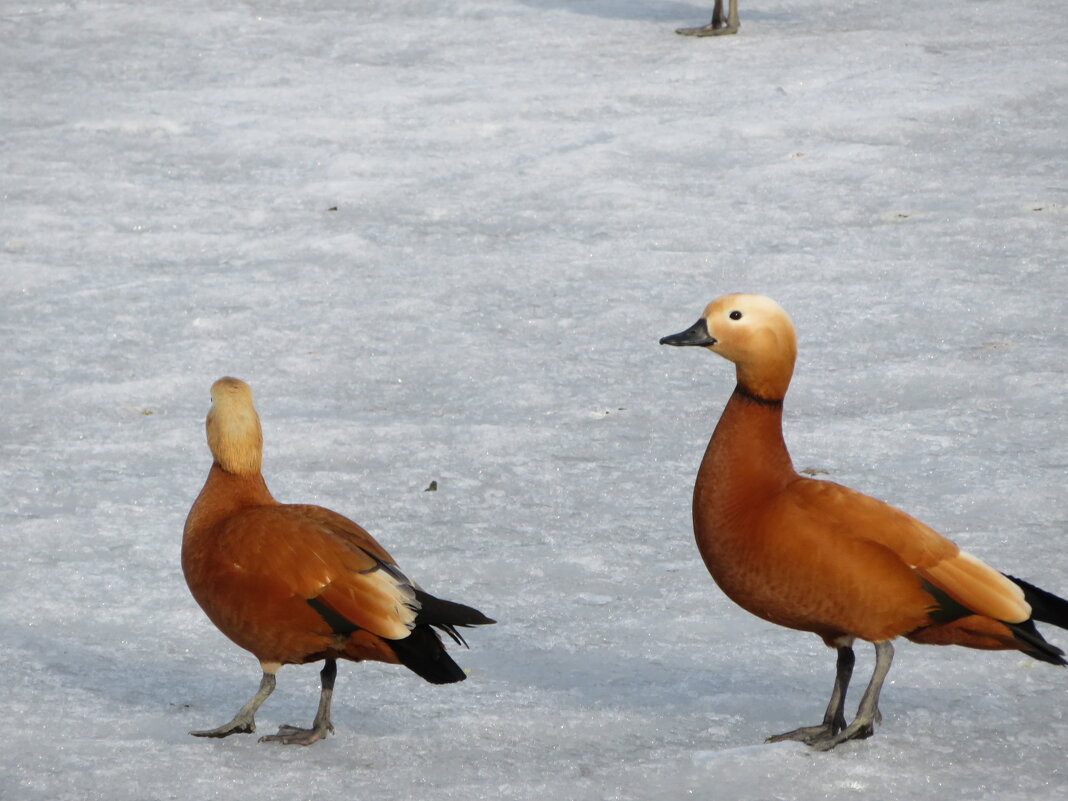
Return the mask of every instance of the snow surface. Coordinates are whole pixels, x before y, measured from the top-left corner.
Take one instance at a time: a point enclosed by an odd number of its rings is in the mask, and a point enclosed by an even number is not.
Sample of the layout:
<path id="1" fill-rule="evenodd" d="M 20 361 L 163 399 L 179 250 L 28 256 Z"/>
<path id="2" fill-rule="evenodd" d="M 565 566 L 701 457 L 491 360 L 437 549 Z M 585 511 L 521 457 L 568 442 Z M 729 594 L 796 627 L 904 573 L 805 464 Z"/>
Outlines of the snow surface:
<path id="1" fill-rule="evenodd" d="M 901 645 L 882 702 L 886 719 L 874 738 L 818 755 L 797 744 L 761 745 L 763 736 L 819 719 L 832 684 L 834 656 L 813 636 L 768 625 L 728 603 L 709 579 L 692 544 L 688 498 L 701 451 L 733 383 L 730 366 L 702 352 L 659 348 L 657 338 L 689 326 L 713 296 L 741 288 L 769 293 L 791 311 L 802 349 L 785 422 L 796 464 L 905 507 L 999 568 L 1068 593 L 1068 427 L 1064 389 L 1068 371 L 1068 20 L 1062 0 L 889 4 L 872 0 L 742 0 L 739 36 L 698 40 L 675 37 L 674 27 L 707 22 L 712 0 L 182 0 L 4 0 L 0 8 L 0 279 L 2 283 L 0 683 L 7 729 L 0 755 L 0 799 L 754 799 L 1062 799 L 1068 796 L 1068 673 L 1012 654 Z M 178 561 L 183 520 L 210 464 L 202 429 L 211 381 L 227 373 L 251 382 L 265 426 L 267 482 L 281 500 L 326 504 L 365 524 L 428 590 L 475 605 L 502 622 L 470 633 L 467 683 L 436 688 L 393 666 L 342 664 L 335 699 L 336 735 L 310 749 L 194 739 L 186 732 L 226 721 L 258 686 L 258 665 L 212 627 L 186 592 Z M 319 672 L 287 667 L 259 717 L 260 733 L 313 716 Z M 856 699 L 872 663 L 867 646 L 859 652 Z"/>

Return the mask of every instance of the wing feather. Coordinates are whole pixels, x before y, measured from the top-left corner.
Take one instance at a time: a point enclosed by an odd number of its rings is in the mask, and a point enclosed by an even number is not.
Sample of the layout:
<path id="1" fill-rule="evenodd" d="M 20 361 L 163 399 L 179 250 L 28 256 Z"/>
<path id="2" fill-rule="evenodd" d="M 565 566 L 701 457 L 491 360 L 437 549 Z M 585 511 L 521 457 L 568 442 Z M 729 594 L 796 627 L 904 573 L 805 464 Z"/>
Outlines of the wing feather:
<path id="1" fill-rule="evenodd" d="M 1031 611 L 1020 588 L 997 571 L 961 549 L 949 539 L 906 513 L 884 502 L 833 482 L 802 478 L 788 485 L 790 494 L 805 513 L 819 518 L 834 535 L 877 543 L 889 549 L 921 576 L 974 612 L 1007 622 L 1019 622 L 1029 619 Z"/>
<path id="2" fill-rule="evenodd" d="M 221 532 L 220 545 L 228 550 L 236 573 L 255 586 L 254 591 L 262 597 L 281 599 L 287 596 L 304 601 L 316 599 L 359 628 L 388 639 L 401 639 L 410 633 L 418 608 L 413 585 L 389 559 L 389 555 L 358 525 L 335 513 L 324 514 L 308 513 L 320 507 L 282 506 L 253 508 L 233 516 Z"/>

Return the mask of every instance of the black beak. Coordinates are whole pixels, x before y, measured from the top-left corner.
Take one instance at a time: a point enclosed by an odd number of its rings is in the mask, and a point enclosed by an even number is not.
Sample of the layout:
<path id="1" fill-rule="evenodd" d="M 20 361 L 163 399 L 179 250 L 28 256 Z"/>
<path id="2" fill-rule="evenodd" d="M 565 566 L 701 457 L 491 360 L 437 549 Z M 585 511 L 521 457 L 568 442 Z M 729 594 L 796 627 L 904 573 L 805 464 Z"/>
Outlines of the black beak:
<path id="1" fill-rule="evenodd" d="M 682 332 L 664 337 L 660 339 L 660 344 L 678 346 L 709 346 L 717 344 L 717 340 L 710 335 L 705 318 L 700 318 L 693 326 Z"/>

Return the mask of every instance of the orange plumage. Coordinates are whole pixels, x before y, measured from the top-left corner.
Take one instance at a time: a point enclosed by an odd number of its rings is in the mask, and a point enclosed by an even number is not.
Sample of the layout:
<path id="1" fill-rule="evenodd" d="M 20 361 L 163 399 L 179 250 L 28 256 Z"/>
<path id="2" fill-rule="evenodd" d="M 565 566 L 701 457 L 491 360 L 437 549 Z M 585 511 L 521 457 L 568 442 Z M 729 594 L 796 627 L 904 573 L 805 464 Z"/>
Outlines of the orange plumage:
<path id="1" fill-rule="evenodd" d="M 182 566 L 190 591 L 211 620 L 226 636 L 259 659 L 264 674 L 259 691 L 228 724 L 194 735 L 218 737 L 255 730 L 254 713 L 273 689 L 279 666 L 325 660 L 321 706 L 311 729 L 283 726 L 278 734 L 260 739 L 309 745 L 334 729 L 328 717 L 337 659 L 402 663 L 432 683 L 452 683 L 467 677 L 448 655 L 432 625 L 463 642 L 454 627 L 493 623 L 475 609 L 429 596 L 400 571 L 390 554 L 356 523 L 329 509 L 310 505 L 281 504 L 272 497 L 261 475 L 262 433 L 248 384 L 228 376 L 214 383 L 206 428 L 214 461 L 203 489 L 189 512 L 183 537 Z"/>
<path id="2" fill-rule="evenodd" d="M 731 599 L 755 615 L 784 626 L 815 633 L 838 652 L 838 675 L 823 722 L 769 739 L 797 739 L 826 750 L 847 739 L 869 737 L 879 716 L 877 699 L 893 654 L 890 640 L 901 635 L 917 642 L 989 649 L 1017 649 L 1043 661 L 1063 665 L 1062 652 L 1045 641 L 1034 626 L 1033 619 L 1068 628 L 1068 602 L 1018 579 L 1008 578 L 960 549 L 953 542 L 895 507 L 837 484 L 804 477 L 795 472 L 782 435 L 782 402 L 788 388 L 796 355 L 796 338 L 790 318 L 774 301 L 759 295 L 734 294 L 716 299 L 692 328 L 661 340 L 662 344 L 703 346 L 736 363 L 737 385 L 715 429 L 698 473 L 693 496 L 694 529 L 699 550 L 714 580 Z M 876 643 L 877 667 L 854 721 L 846 727 L 843 706 L 854 660 L 852 645 L 857 638 Z"/>

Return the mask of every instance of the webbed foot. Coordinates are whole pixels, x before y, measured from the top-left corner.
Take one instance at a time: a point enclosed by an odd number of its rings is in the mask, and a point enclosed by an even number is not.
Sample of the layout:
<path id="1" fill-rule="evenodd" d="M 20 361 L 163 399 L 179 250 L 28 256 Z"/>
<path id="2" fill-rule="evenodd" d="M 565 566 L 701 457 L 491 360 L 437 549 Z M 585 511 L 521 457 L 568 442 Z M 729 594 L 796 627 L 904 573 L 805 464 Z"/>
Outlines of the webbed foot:
<path id="1" fill-rule="evenodd" d="M 740 26 L 736 25 L 733 26 L 729 25 L 711 23 L 703 26 L 676 29 L 677 35 L 700 37 L 728 35 L 737 33 Z"/>
<path id="2" fill-rule="evenodd" d="M 837 732 L 829 723 L 803 727 L 779 734 L 770 736 L 765 739 L 765 743 L 770 743 L 788 741 L 798 741 L 810 745 L 834 737 Z"/>
<path id="3" fill-rule="evenodd" d="M 868 720 L 862 721 L 856 720 L 838 734 L 829 734 L 825 737 L 808 742 L 809 746 L 818 751 L 829 751 L 845 741 L 870 738 L 874 733 L 874 726 L 872 721 Z"/>
<path id="4" fill-rule="evenodd" d="M 325 738 L 328 733 L 334 732 L 334 727 L 330 720 L 314 723 L 312 728 L 306 729 L 288 725 L 280 726 L 277 734 L 260 737 L 259 742 L 278 742 L 284 745 L 294 744 L 307 746 Z"/>
<path id="5" fill-rule="evenodd" d="M 191 735 L 199 737 L 221 738 L 236 734 L 254 733 L 256 729 L 255 722 L 252 716 L 242 716 L 240 714 L 228 723 L 213 729 L 207 730 L 198 730 L 189 732 Z"/>

